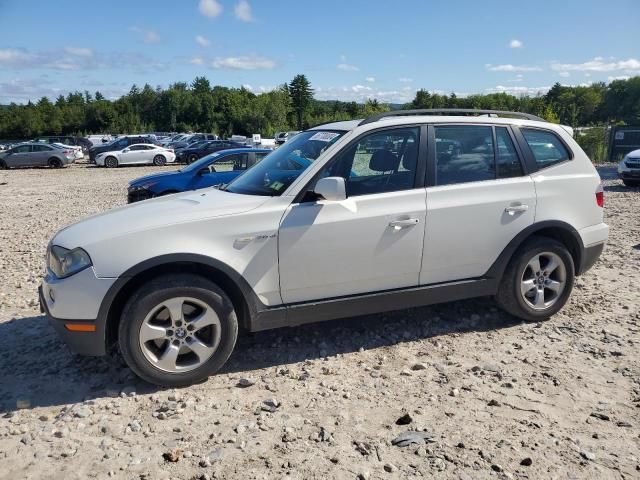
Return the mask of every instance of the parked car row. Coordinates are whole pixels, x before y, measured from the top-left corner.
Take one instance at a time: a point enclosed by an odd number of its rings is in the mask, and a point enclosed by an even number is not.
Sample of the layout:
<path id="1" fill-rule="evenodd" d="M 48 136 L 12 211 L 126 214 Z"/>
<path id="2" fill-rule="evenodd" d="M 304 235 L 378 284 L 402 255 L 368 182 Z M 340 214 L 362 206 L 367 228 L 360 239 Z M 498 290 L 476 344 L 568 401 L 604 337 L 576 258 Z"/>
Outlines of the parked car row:
<path id="1" fill-rule="evenodd" d="M 0 169 L 27 167 L 37 167 L 46 166 L 54 168 L 60 168 L 74 162 L 77 158 L 78 150 L 61 144 L 45 144 L 37 142 L 29 142 L 20 144 L 0 153 Z"/>
<path id="2" fill-rule="evenodd" d="M 128 188 L 128 202 L 131 203 L 147 199 L 180 192 L 227 184 L 249 168 L 263 160 L 273 150 L 263 149 L 257 149 L 244 147 L 218 151 L 203 157 L 180 170 L 171 172 L 161 172 L 141 177 L 130 182 Z"/>

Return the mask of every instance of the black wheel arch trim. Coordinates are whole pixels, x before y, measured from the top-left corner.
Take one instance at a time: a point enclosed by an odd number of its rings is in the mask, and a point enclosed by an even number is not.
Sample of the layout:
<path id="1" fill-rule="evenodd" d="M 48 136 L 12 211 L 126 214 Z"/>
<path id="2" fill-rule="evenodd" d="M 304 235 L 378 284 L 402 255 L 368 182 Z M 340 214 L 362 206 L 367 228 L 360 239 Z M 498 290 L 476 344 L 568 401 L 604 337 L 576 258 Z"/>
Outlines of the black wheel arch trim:
<path id="1" fill-rule="evenodd" d="M 504 272 L 509 262 L 518 248 L 523 244 L 526 239 L 535 234 L 546 230 L 553 229 L 562 232 L 573 240 L 573 245 L 567 245 L 575 264 L 575 274 L 580 275 L 583 271 L 584 246 L 581 238 L 577 230 L 568 223 L 561 221 L 550 220 L 535 223 L 529 226 L 517 234 L 507 245 L 491 266 L 484 276 L 488 278 L 501 279 Z"/>
<path id="2" fill-rule="evenodd" d="M 242 327 L 250 328 L 251 319 L 256 317 L 260 310 L 269 309 L 260 300 L 250 285 L 242 275 L 226 264 L 214 258 L 204 255 L 189 253 L 177 253 L 158 256 L 141 262 L 130 268 L 120 275 L 104 296 L 98 312 L 97 323 L 107 325 L 105 343 L 112 343 L 110 327 L 110 318 L 115 302 L 122 293 L 126 293 L 127 299 L 131 292 L 125 292 L 125 288 L 129 285 L 131 281 L 140 275 L 163 267 L 182 264 L 188 264 L 207 268 L 225 276 L 241 294 L 247 312 L 241 312 Z"/>

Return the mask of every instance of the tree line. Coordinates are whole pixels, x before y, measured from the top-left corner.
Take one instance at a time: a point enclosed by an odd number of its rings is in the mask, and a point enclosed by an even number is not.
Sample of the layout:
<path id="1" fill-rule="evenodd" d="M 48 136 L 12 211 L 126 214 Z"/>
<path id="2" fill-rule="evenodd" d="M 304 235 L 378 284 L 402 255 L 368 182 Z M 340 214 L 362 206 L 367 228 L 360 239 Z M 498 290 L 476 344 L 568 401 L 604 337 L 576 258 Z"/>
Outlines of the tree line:
<path id="1" fill-rule="evenodd" d="M 108 100 L 99 92 L 74 92 L 51 101 L 44 97 L 33 103 L 0 106 L 0 138 L 30 138 L 40 135 L 108 133 L 141 133 L 153 131 L 179 132 L 194 131 L 215 133 L 223 136 L 261 134 L 268 137 L 277 131 L 298 130 L 326 122 L 359 118 L 396 108 L 466 108 L 507 110 L 531 113 L 552 121 L 576 127 L 617 123 L 640 124 L 640 77 L 582 86 L 563 86 L 557 83 L 544 95 L 518 97 L 505 93 L 480 94 L 463 97 L 435 94 L 423 89 L 417 92 L 413 101 L 405 105 L 388 105 L 371 98 L 364 103 L 315 100 L 310 82 L 304 75 L 298 75 L 291 81 L 270 92 L 255 94 L 247 89 L 212 86 L 206 77 L 196 77 L 191 84 L 177 82 L 164 89 L 146 84 L 141 89 L 134 84 L 127 94 L 115 100 Z"/>

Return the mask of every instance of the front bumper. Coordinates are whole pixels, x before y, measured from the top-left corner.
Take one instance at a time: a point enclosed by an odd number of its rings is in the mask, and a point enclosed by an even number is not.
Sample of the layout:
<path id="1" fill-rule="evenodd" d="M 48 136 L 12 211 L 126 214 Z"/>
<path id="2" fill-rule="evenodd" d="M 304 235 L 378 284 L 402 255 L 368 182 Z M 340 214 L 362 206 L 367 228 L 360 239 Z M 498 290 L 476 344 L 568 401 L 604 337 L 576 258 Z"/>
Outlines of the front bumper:
<path id="1" fill-rule="evenodd" d="M 82 355 L 91 356 L 101 356 L 106 354 L 106 344 L 105 325 L 97 323 L 95 320 L 65 320 L 57 318 L 51 315 L 44 297 L 42 285 L 38 288 L 40 307 L 40 311 L 46 315 L 50 323 L 62 339 L 72 352 Z M 95 325 L 95 331 L 72 331 L 67 328 L 71 325 Z"/>
<path id="2" fill-rule="evenodd" d="M 106 279 L 96 277 L 93 268 L 87 268 L 78 273 L 63 279 L 58 279 L 50 273 L 45 276 L 39 289 L 39 298 L 41 311 L 45 313 L 55 329 L 72 351 L 85 355 L 99 356 L 106 354 L 106 319 L 100 315 L 100 307 L 110 287 L 115 283 L 116 279 Z M 69 328 L 84 329 L 93 331 L 74 331 Z"/>
<path id="3" fill-rule="evenodd" d="M 630 170 L 619 170 L 618 173 L 618 177 L 623 180 L 633 180 L 640 181 L 640 169 L 636 170 L 628 169 Z"/>

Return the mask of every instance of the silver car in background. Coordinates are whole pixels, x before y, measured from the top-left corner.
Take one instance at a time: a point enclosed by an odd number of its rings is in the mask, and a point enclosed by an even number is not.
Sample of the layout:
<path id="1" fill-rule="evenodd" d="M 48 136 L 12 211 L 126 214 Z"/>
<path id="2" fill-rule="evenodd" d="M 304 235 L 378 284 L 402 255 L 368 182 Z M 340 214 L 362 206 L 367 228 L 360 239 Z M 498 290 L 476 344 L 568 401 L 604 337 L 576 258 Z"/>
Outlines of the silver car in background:
<path id="1" fill-rule="evenodd" d="M 61 168 L 75 161 L 75 151 L 71 149 L 65 149 L 57 148 L 47 144 L 37 142 L 33 143 L 26 143 L 18 145 L 4 152 L 0 153 L 0 169 L 12 168 L 48 166 L 54 168 Z"/>

